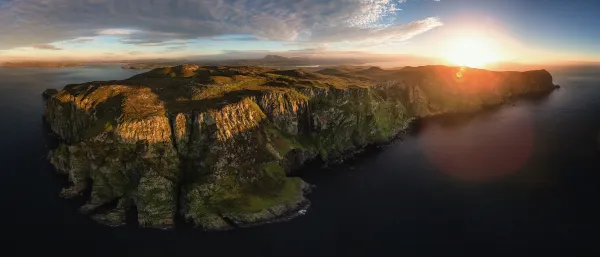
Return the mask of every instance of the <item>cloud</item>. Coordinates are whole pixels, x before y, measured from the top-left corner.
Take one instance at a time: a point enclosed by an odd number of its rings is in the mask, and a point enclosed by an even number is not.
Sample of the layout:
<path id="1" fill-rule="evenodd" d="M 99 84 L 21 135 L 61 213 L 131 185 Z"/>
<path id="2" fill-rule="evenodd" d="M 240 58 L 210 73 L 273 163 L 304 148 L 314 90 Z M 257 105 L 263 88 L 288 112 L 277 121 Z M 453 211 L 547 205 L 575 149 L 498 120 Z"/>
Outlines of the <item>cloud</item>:
<path id="1" fill-rule="evenodd" d="M 325 29 L 319 30 L 312 34 L 311 41 L 322 42 L 378 42 L 394 40 L 395 41 L 404 41 L 424 32 L 443 25 L 443 23 L 437 18 L 431 17 L 422 20 L 418 20 L 407 24 L 393 25 L 382 28 L 373 29 L 373 28 L 349 27 L 330 27 Z"/>
<path id="2" fill-rule="evenodd" d="M 257 41 L 261 40 L 261 39 L 255 36 L 228 36 L 226 37 L 215 37 L 210 39 L 210 40 L 215 41 Z"/>
<path id="3" fill-rule="evenodd" d="M 136 32 L 122 36 L 120 42 L 126 44 L 131 44 L 141 46 L 153 46 L 176 45 L 184 45 L 190 43 L 184 40 L 190 40 L 194 38 L 194 36 L 184 34 L 176 33 L 149 32 L 138 31 L 140 32 Z"/>
<path id="4" fill-rule="evenodd" d="M 0 3 L 0 35 L 11 35 L 0 40 L 0 50 L 34 44 L 43 44 L 99 35 L 121 36 L 123 43 L 142 45 L 160 44 L 164 42 L 202 38 L 219 38 L 229 35 L 248 35 L 262 40 L 308 42 L 320 43 L 330 41 L 364 41 L 363 35 L 368 35 L 368 40 L 385 40 L 391 38 L 406 39 L 442 24 L 438 19 L 431 18 L 404 25 L 394 24 L 399 5 L 407 0 L 297 0 L 291 1 L 269 0 L 151 0 L 123 1 L 119 0 L 21 0 Z"/>
<path id="5" fill-rule="evenodd" d="M 295 49 L 287 51 L 288 53 L 301 54 L 309 54 L 307 55 L 314 54 L 322 54 L 329 50 L 330 50 L 330 48 L 329 44 L 318 44 L 320 45 L 315 45 L 313 46 L 300 49 Z"/>
<path id="6" fill-rule="evenodd" d="M 178 51 L 187 49 L 187 46 L 185 45 L 181 45 L 177 46 L 170 46 L 166 48 L 166 51 L 170 52 L 171 51 Z"/>
<path id="7" fill-rule="evenodd" d="M 84 43 L 91 42 L 95 40 L 94 38 L 79 38 L 75 39 L 68 41 L 70 43 Z"/>
<path id="8" fill-rule="evenodd" d="M 31 47 L 36 49 L 47 50 L 62 50 L 62 48 L 59 48 L 53 45 L 49 44 L 35 44 L 37 45 L 32 45 Z"/>
<path id="9" fill-rule="evenodd" d="M 134 44 L 140 46 L 158 46 L 177 45 L 185 45 L 189 43 L 190 42 L 184 41 L 170 41 L 166 42 L 158 41 L 155 42 L 151 41 L 133 41 L 125 39 L 120 41 L 123 43 L 128 44 Z"/>
<path id="10" fill-rule="evenodd" d="M 120 29 L 102 29 L 97 32 L 98 35 L 127 35 L 131 34 L 135 32 L 134 30 Z"/>

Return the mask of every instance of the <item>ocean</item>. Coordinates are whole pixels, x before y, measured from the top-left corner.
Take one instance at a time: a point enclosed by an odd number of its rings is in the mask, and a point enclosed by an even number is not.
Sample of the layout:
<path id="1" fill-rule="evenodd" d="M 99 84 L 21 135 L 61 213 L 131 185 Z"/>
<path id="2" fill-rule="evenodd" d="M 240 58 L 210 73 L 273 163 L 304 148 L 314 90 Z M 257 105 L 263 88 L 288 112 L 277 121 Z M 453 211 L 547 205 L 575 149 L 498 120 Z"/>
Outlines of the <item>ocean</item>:
<path id="1" fill-rule="evenodd" d="M 76 211 L 81 202 L 65 200 L 58 197 L 61 188 L 66 185 L 66 178 L 55 174 L 45 157 L 50 143 L 42 119 L 44 104 L 41 94 L 46 87 L 59 89 L 68 84 L 99 80 L 125 79 L 143 71 L 107 67 L 44 68 L 0 68 L 0 118 L 1 154 L 0 189 L 2 250 L 6 256 L 19 255 L 140 256 L 211 256 L 215 255 L 274 256 L 321 256 L 344 255 L 387 256 L 553 256 L 600 255 L 600 204 L 600 67 L 555 68 L 550 71 L 561 88 L 545 96 L 519 99 L 500 107 L 473 114 L 455 115 L 423 120 L 401 139 L 382 149 L 364 155 L 338 166 L 307 169 L 299 176 L 316 187 L 308 197 L 313 203 L 306 215 L 287 222 L 222 232 L 207 232 L 185 227 L 166 231 L 128 226 L 113 228 L 97 224 Z"/>

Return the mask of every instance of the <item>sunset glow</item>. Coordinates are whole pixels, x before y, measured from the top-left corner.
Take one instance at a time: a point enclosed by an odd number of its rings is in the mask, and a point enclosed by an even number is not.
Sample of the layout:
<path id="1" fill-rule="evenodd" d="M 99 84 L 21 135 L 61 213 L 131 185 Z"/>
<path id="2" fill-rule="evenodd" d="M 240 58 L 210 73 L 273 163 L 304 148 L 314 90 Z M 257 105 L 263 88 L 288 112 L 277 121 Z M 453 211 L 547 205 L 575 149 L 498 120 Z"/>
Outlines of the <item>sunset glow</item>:
<path id="1" fill-rule="evenodd" d="M 465 66 L 479 68 L 483 67 L 487 64 L 494 62 L 500 61 L 501 59 L 498 52 L 493 43 L 486 39 L 474 37 L 460 37 L 450 41 L 449 47 L 446 51 L 444 58 L 453 64 L 461 66 Z"/>
<path id="2" fill-rule="evenodd" d="M 237 0 L 219 1 L 219 5 L 209 0 L 130 1 L 112 0 L 54 0 L 50 1 L 28 0 L 0 0 L 0 25 L 0 35 L 7 35 L 0 40 L 0 62 L 41 61 L 83 61 L 88 62 L 105 61 L 120 62 L 161 59 L 197 61 L 263 58 L 267 55 L 312 58 L 316 64 L 328 63 L 332 60 L 354 60 L 388 67 L 436 64 L 489 68 L 496 64 L 541 63 L 575 61 L 600 62 L 600 51 L 597 44 L 600 37 L 597 32 L 597 6 L 590 0 L 557 1 L 541 6 L 535 1 L 509 0 L 504 1 L 396 0 L 304 0 L 292 5 L 288 1 L 266 0 L 255 1 Z"/>

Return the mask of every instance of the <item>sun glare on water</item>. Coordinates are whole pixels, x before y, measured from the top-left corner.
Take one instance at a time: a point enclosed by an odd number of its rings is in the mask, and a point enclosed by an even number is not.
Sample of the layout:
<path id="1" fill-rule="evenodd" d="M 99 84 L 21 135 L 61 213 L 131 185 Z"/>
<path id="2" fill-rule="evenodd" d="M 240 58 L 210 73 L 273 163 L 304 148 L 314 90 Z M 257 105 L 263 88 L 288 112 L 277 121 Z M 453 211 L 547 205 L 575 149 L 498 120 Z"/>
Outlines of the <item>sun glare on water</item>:
<path id="1" fill-rule="evenodd" d="M 500 59 L 493 43 L 483 38 L 469 37 L 460 37 L 451 41 L 447 50 L 445 58 L 450 62 L 456 65 L 478 68 L 483 67 L 487 64 L 499 61 Z"/>

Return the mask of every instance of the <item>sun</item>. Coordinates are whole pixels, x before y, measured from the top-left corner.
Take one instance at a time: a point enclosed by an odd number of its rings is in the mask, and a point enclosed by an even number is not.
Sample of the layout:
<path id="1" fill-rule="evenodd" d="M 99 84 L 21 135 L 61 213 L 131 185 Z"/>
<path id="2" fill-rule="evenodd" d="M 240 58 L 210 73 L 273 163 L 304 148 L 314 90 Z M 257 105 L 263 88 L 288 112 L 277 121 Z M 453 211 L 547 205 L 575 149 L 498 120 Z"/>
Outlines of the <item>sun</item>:
<path id="1" fill-rule="evenodd" d="M 471 37 L 459 37 L 450 41 L 444 57 L 450 62 L 456 65 L 478 68 L 483 67 L 487 64 L 499 61 L 500 57 L 494 44 L 485 38 Z"/>

